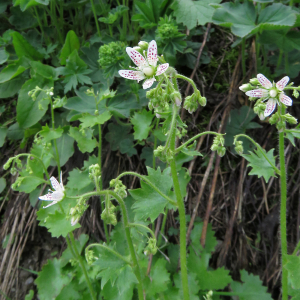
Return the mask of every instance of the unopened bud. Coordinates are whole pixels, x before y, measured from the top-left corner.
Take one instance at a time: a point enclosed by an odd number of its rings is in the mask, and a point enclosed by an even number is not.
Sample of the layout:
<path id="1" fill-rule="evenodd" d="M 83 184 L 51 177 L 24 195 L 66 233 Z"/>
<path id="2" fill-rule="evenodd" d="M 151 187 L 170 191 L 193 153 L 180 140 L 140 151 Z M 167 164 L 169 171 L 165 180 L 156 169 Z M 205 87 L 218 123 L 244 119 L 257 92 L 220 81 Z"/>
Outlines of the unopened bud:
<path id="1" fill-rule="evenodd" d="M 289 124 L 294 124 L 294 125 L 298 123 L 296 118 L 291 115 L 287 113 L 285 116 L 284 114 L 284 116 L 286 120 Z"/>
<path id="2" fill-rule="evenodd" d="M 239 155 L 243 154 L 244 151 L 243 146 L 243 142 L 241 141 L 237 141 L 235 144 L 235 150 Z"/>
<path id="3" fill-rule="evenodd" d="M 243 92 L 246 92 L 252 90 L 253 90 L 253 86 L 252 85 L 248 83 L 249 84 L 244 84 L 238 88 Z"/>
<path id="4" fill-rule="evenodd" d="M 206 106 L 207 101 L 206 97 L 200 97 L 198 100 L 199 104 L 204 107 L 205 106 Z"/>
<path id="5" fill-rule="evenodd" d="M 140 41 L 138 44 L 139 47 L 143 50 L 147 50 L 149 45 L 148 43 L 144 41 Z"/>
<path id="6" fill-rule="evenodd" d="M 259 84 L 259 80 L 257 78 L 253 78 L 248 81 L 253 85 L 258 85 Z"/>

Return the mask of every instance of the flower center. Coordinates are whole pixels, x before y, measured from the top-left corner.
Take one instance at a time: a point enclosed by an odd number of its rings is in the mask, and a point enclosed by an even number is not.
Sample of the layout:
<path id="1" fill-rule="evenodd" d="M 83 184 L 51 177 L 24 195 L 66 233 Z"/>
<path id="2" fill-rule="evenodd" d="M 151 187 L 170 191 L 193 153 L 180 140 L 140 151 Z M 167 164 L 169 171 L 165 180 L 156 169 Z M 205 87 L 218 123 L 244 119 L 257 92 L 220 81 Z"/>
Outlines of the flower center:
<path id="1" fill-rule="evenodd" d="M 143 67 L 143 72 L 146 76 L 150 76 L 154 75 L 154 72 L 153 68 L 149 67 L 145 67 L 144 69 Z"/>
<path id="2" fill-rule="evenodd" d="M 269 93 L 270 97 L 272 97 L 273 98 L 277 96 L 277 91 L 274 89 L 272 89 L 272 91 L 271 89 Z"/>

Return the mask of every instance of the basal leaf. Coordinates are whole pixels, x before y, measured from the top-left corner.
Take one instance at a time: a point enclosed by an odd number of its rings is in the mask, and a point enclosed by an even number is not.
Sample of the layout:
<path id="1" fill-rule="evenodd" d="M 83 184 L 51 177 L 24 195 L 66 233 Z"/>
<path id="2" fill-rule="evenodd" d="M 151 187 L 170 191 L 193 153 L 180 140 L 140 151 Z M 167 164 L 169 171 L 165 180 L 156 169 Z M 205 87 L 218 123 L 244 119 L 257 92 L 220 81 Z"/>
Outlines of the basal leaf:
<path id="1" fill-rule="evenodd" d="M 1 70 L 0 75 L 0 83 L 3 83 L 8 81 L 16 77 L 21 74 L 30 67 L 28 58 L 23 57 L 18 60 L 10 64 Z"/>
<path id="2" fill-rule="evenodd" d="M 48 65 L 45 65 L 38 61 L 33 61 L 30 63 L 33 71 L 36 75 L 39 75 L 45 78 L 50 79 L 57 80 L 57 74 L 55 68 L 52 67 Z"/>
<path id="3" fill-rule="evenodd" d="M 70 30 L 67 34 L 66 38 L 65 43 L 61 51 L 60 59 L 61 61 L 61 65 L 66 65 L 66 61 L 69 56 L 75 49 L 78 50 L 79 50 L 80 46 L 80 43 L 78 38 L 76 34 L 73 30 Z"/>
<path id="4" fill-rule="evenodd" d="M 148 184 L 141 181 L 141 188 L 133 190 L 129 190 L 130 194 L 136 201 L 132 206 L 136 215 L 135 214 L 135 219 L 145 221 L 150 218 L 152 222 L 157 218 L 159 214 L 164 212 L 164 208 L 169 202 L 150 187 Z M 148 174 L 147 178 L 160 190 L 166 195 L 170 195 L 171 189 L 173 183 L 169 168 L 165 169 L 162 173 L 159 167 L 155 170 L 147 166 Z"/>
<path id="5" fill-rule="evenodd" d="M 56 298 L 62 290 L 64 286 L 71 282 L 72 278 L 71 274 L 68 274 L 63 271 L 61 266 L 60 261 L 55 258 L 52 260 L 48 260 L 47 264 L 43 266 L 42 270 L 39 274 L 37 279 L 35 281 L 38 289 L 38 293 L 41 300 L 51 300 Z"/>
<path id="6" fill-rule="evenodd" d="M 0 48 L 0 65 L 5 63 L 9 57 L 9 53 L 5 51 L 7 50 L 4 48 Z"/>
<path id="7" fill-rule="evenodd" d="M 24 56 L 30 59 L 31 60 L 39 60 L 43 59 L 43 55 L 36 50 L 21 34 L 16 31 L 11 34 L 13 38 L 13 45 L 16 53 L 19 58 L 23 57 Z"/>
<path id="8" fill-rule="evenodd" d="M 240 155 L 242 156 L 249 162 L 247 166 L 252 167 L 252 169 L 249 173 L 249 175 L 257 175 L 259 179 L 260 177 L 264 177 L 265 181 L 268 182 L 268 181 L 271 176 L 276 177 L 275 172 L 273 168 L 265 158 L 259 150 L 254 150 L 254 152 L 248 151 L 251 153 L 248 155 L 244 154 Z M 271 149 L 271 150 L 267 152 L 263 149 L 264 152 L 272 164 L 275 165 L 275 158 L 273 155 L 274 149 Z"/>
<path id="9" fill-rule="evenodd" d="M 150 130 L 151 128 L 150 126 L 152 122 L 152 120 L 154 116 L 151 111 L 147 111 L 146 109 L 142 109 L 144 110 L 140 112 L 136 112 L 132 118 L 131 117 L 131 122 L 134 126 L 134 138 L 137 140 L 142 140 L 147 138 Z"/>
<path id="10" fill-rule="evenodd" d="M 2 83 L 0 83 L 0 99 L 3 99 L 11 97 L 18 93 L 25 81 L 25 80 L 26 79 L 21 76 L 18 77 Z M 14 76 L 16 74 L 15 72 Z M 1 72 L 0 75 L 1 77 Z"/>
<path id="11" fill-rule="evenodd" d="M 34 89 L 37 85 L 42 89 L 48 89 L 53 87 L 53 81 L 44 78 L 40 76 L 31 79 L 27 81 L 22 87 L 18 98 L 17 109 L 17 120 L 20 126 L 20 127 L 27 128 L 33 125 L 37 122 L 43 117 L 47 110 L 49 102 L 49 96 L 45 92 L 41 91 L 37 93 L 37 97 L 34 102 L 28 94 L 28 92 Z"/>
<path id="12" fill-rule="evenodd" d="M 240 300 L 258 300 L 256 299 L 265 300 L 272 300 L 271 296 L 267 291 L 267 287 L 262 286 L 262 282 L 260 281 L 259 276 L 256 276 L 252 274 L 248 274 L 247 271 L 243 270 L 241 272 L 241 279 L 243 282 L 243 284 L 239 282 L 233 281 L 231 284 L 231 288 L 233 292 L 238 294 Z"/>
<path id="13" fill-rule="evenodd" d="M 190 30 L 198 25 L 204 25 L 209 22 L 211 22 L 212 16 L 214 12 L 214 8 L 209 4 L 214 3 L 220 3 L 220 0 L 203 0 L 199 1 L 185 0 L 176 0 L 172 6 L 173 11 L 174 9 L 174 14 L 178 23 L 182 23 L 187 26 Z"/>

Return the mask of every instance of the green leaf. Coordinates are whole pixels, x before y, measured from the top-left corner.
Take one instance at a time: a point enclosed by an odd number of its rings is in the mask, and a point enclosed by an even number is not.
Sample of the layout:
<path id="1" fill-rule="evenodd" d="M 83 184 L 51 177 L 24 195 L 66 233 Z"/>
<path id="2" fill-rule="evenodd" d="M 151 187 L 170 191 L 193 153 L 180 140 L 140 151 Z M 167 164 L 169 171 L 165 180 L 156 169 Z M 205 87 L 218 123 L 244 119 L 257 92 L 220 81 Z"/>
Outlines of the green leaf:
<path id="1" fill-rule="evenodd" d="M 164 208 L 169 202 L 150 187 L 148 184 L 141 181 L 141 188 L 133 190 L 129 190 L 130 194 L 136 201 L 132 207 L 136 213 L 135 218 L 138 220 L 146 221 L 149 217 L 152 223 L 159 215 L 159 214 L 164 212 Z M 171 195 L 171 188 L 173 184 L 172 178 L 170 175 L 170 168 L 165 169 L 162 173 L 159 167 L 155 170 L 149 167 L 147 167 L 148 174 L 147 178 L 163 193 L 167 195 Z"/>
<path id="2" fill-rule="evenodd" d="M 248 274 L 247 271 L 243 270 L 241 272 L 241 279 L 244 283 L 243 284 L 239 282 L 233 281 L 231 284 L 231 288 L 233 292 L 238 294 L 240 300 L 258 300 L 256 299 L 265 300 L 272 300 L 271 295 L 267 293 L 267 287 L 262 286 L 262 282 L 260 281 L 259 276 L 255 276 L 251 274 Z"/>
<path id="3" fill-rule="evenodd" d="M 79 119 L 82 123 L 80 124 L 81 128 L 85 128 L 90 127 L 90 128 L 94 126 L 99 124 L 103 124 L 111 118 L 111 114 L 107 111 L 99 115 L 95 116 L 89 114 L 85 114 L 81 117 Z"/>
<path id="4" fill-rule="evenodd" d="M 9 57 L 9 53 L 7 52 L 6 52 L 5 48 L 3 48 L 1 49 L 0 47 L 0 65 L 6 62 Z"/>
<path id="5" fill-rule="evenodd" d="M 67 34 L 66 38 L 65 43 L 61 51 L 60 57 L 59 57 L 61 61 L 60 60 L 61 65 L 66 65 L 66 61 L 70 55 L 75 49 L 78 50 L 79 50 L 80 46 L 80 43 L 78 38 L 76 34 L 73 30 L 70 30 Z"/>
<path id="6" fill-rule="evenodd" d="M 70 55 L 66 62 L 66 67 L 61 67 L 57 69 L 60 75 L 64 75 L 65 79 L 62 82 L 66 84 L 64 89 L 64 93 L 66 93 L 72 89 L 72 88 L 75 90 L 78 84 L 78 83 L 83 84 L 87 84 L 92 85 L 92 83 L 91 79 L 87 76 L 85 76 L 93 71 L 89 69 L 86 68 L 88 68 L 84 61 L 78 56 L 78 54 L 77 50 L 74 50 Z"/>
<path id="7" fill-rule="evenodd" d="M 4 177 L 1 177 L 0 180 L 0 192 L 1 194 L 4 190 L 6 186 L 6 181 Z"/>
<path id="8" fill-rule="evenodd" d="M 54 129 L 48 127 L 48 125 L 42 127 L 42 131 L 39 132 L 39 135 L 43 137 L 43 142 L 47 143 L 52 140 L 55 139 L 57 139 L 61 137 L 64 131 L 62 128 L 58 128 Z"/>
<path id="9" fill-rule="evenodd" d="M 150 277 L 152 279 L 147 287 L 147 292 L 146 294 L 150 296 L 153 295 L 161 293 L 167 290 L 169 286 L 167 286 L 170 281 L 170 274 L 167 272 L 166 267 L 167 262 L 164 258 L 159 258 L 151 268 Z"/>
<path id="10" fill-rule="evenodd" d="M 50 300 L 55 299 L 59 294 L 63 288 L 65 286 L 71 282 L 72 276 L 69 274 L 64 273 L 60 265 L 60 261 L 55 258 L 52 260 L 48 260 L 47 264 L 43 266 L 42 270 L 39 274 L 38 278 L 34 281 L 37 286 L 39 296 L 41 300 Z"/>
<path id="11" fill-rule="evenodd" d="M 147 111 L 146 109 L 142 109 L 144 110 L 140 112 L 136 112 L 132 118 L 131 117 L 131 122 L 134 126 L 134 139 L 138 140 L 142 140 L 147 138 L 150 130 L 151 128 L 150 126 L 152 122 L 152 120 L 154 116 L 151 111 Z"/>
<path id="12" fill-rule="evenodd" d="M 18 178 L 22 178 L 21 184 L 16 188 L 17 191 L 22 192 L 29 193 L 33 191 L 33 190 L 37 188 L 37 186 L 43 183 L 45 183 L 45 180 L 42 178 L 34 176 L 28 176 L 24 177 L 20 177 Z"/>
<path id="13" fill-rule="evenodd" d="M 225 131 L 226 135 L 224 136 L 225 140 L 225 146 L 229 147 L 233 147 L 234 136 L 240 134 L 245 134 L 247 129 L 261 128 L 261 125 L 255 122 L 250 121 L 257 116 L 251 108 L 247 106 L 243 106 L 239 109 L 235 109 L 231 110 L 229 119 L 227 123 Z M 250 150 L 252 150 L 254 146 L 247 138 L 242 137 L 238 139 L 243 142 L 244 152 L 246 153 Z"/>
<path id="14" fill-rule="evenodd" d="M 129 287 L 133 283 L 138 283 L 137 279 L 132 270 L 131 266 L 123 260 L 104 248 L 100 248 L 99 258 L 95 261 L 94 265 L 100 268 L 101 272 L 98 274 L 101 278 L 101 288 L 103 288 L 109 280 L 113 287 L 115 283 L 121 296 Z M 116 250 L 110 247 L 111 249 Z M 108 247 L 110 246 L 105 245 Z"/>
<path id="15" fill-rule="evenodd" d="M 15 31 L 11 34 L 13 38 L 13 45 L 16 53 L 19 58 L 23 57 L 24 56 L 30 59 L 31 60 L 41 60 L 43 59 L 43 55 L 36 50 L 21 34 Z"/>
<path id="16" fill-rule="evenodd" d="M 43 91 L 38 92 L 36 100 L 34 102 L 28 94 L 28 92 L 34 89 L 37 85 L 42 89 L 48 89 L 53 87 L 53 81 L 46 79 L 42 77 L 36 77 L 29 80 L 23 85 L 19 94 L 17 106 L 17 120 L 20 126 L 20 127 L 27 128 L 33 125 L 37 122 L 43 117 L 47 110 L 49 102 L 49 96 Z M 39 104 L 41 104 L 41 109 L 39 109 Z"/>
<path id="17" fill-rule="evenodd" d="M 137 154 L 137 152 L 134 146 L 133 139 L 134 141 L 133 135 L 128 132 L 131 130 L 131 127 L 119 125 L 120 124 L 109 123 L 108 128 L 109 132 L 105 135 L 105 139 L 110 143 L 111 150 L 115 151 L 118 150 L 123 154 L 127 153 L 130 157 L 135 154 Z"/>
<path id="18" fill-rule="evenodd" d="M 57 139 L 57 146 L 59 155 L 60 163 L 61 166 L 64 166 L 69 159 L 74 153 L 74 139 L 67 133 L 69 128 L 69 126 L 63 127 L 64 131 L 61 137 Z"/>
<path id="19" fill-rule="evenodd" d="M 16 0 L 14 4 L 16 7 L 16 5 L 20 5 L 20 7 L 23 12 L 29 8 L 33 6 L 39 5 L 40 4 L 47 5 L 49 4 L 49 0 Z"/>
<path id="20" fill-rule="evenodd" d="M 198 300 L 199 298 L 199 296 L 197 295 L 200 289 L 196 276 L 196 274 L 190 273 L 188 273 L 188 285 L 189 289 L 190 297 L 191 300 Z M 180 299 L 183 299 L 182 281 L 181 278 L 181 271 L 178 275 L 178 273 L 174 275 L 174 281 L 175 285 L 179 290 Z M 169 299 L 171 300 L 173 298 Z"/>
<path id="21" fill-rule="evenodd" d="M 0 147 L 2 147 L 5 141 L 5 139 L 8 129 L 6 128 L 0 127 Z"/>
<path id="22" fill-rule="evenodd" d="M 32 290 L 31 289 L 27 295 L 26 295 L 24 300 L 32 300 L 34 296 L 34 291 Z"/>
<path id="23" fill-rule="evenodd" d="M 102 293 L 105 300 L 120 300 L 120 296 L 119 291 L 116 285 L 112 286 L 110 282 L 104 286 Z M 122 294 L 122 300 L 132 300 L 133 298 L 133 293 L 134 285 L 132 284 L 133 285 L 128 285 L 128 289 Z"/>
<path id="24" fill-rule="evenodd" d="M 232 33 L 240 37 L 244 37 L 248 35 L 253 34 L 261 30 L 272 30 L 281 29 L 293 26 L 296 20 L 296 16 L 291 7 L 278 3 L 268 6 L 259 13 L 258 19 L 253 3 L 248 2 L 241 3 L 223 3 L 220 8 L 217 8 L 213 16 L 213 23 L 226 27 L 231 27 Z"/>
<path id="25" fill-rule="evenodd" d="M 83 153 L 88 152 L 92 152 L 97 145 L 97 141 L 93 136 L 93 130 L 89 128 L 85 129 L 84 132 L 84 133 L 78 129 L 80 128 L 72 127 L 71 125 L 69 135 L 73 138 L 75 139 L 78 144 L 78 146 L 79 150 Z"/>
<path id="26" fill-rule="evenodd" d="M 71 232 L 80 227 L 79 223 L 73 226 L 71 225 L 71 221 L 66 219 L 66 214 L 62 213 L 57 210 L 53 213 L 49 213 L 46 211 L 50 209 L 51 208 L 41 208 L 37 213 L 37 218 L 40 222 L 39 225 L 47 228 L 49 232 L 50 232 L 52 237 L 57 237 L 61 236 L 65 237 Z M 58 208 L 59 210 L 58 204 L 54 205 L 56 209 Z M 66 199 L 61 200 L 64 202 L 65 200 Z"/>
<path id="27" fill-rule="evenodd" d="M 23 77 L 19 76 L 20 77 L 4 82 L 5 83 L 0 83 L 0 99 L 10 98 L 11 97 L 18 93 L 25 81 L 25 80 Z M 1 77 L 1 72 L 0 75 Z"/>
<path id="28" fill-rule="evenodd" d="M 284 260 L 284 264 L 283 266 L 288 272 L 289 279 L 291 283 L 292 288 L 296 289 L 300 289 L 300 271 L 299 273 L 300 267 L 300 258 L 299 256 L 291 255 L 285 255 Z"/>
<path id="29" fill-rule="evenodd" d="M 213 3 L 217 4 L 221 2 L 221 0 L 202 0 L 198 1 L 186 0 L 176 0 L 172 6 L 173 11 L 174 9 L 174 14 L 178 23 L 183 23 L 190 30 L 194 28 L 198 25 L 204 25 L 212 20 L 212 16 L 214 12 L 214 8 L 209 5 Z"/>
<path id="30" fill-rule="evenodd" d="M 35 76 L 36 75 L 39 75 L 45 78 L 50 79 L 57 80 L 57 74 L 55 68 L 52 67 L 48 65 L 45 65 L 38 61 L 33 61 L 30 63 Z"/>
<path id="31" fill-rule="evenodd" d="M 249 175 L 257 175 L 259 179 L 260 177 L 264 177 L 265 181 L 268 182 L 269 178 L 273 176 L 274 177 L 276 177 L 275 172 L 273 168 L 265 158 L 262 154 L 260 150 L 254 150 L 254 152 L 248 151 L 251 153 L 248 155 L 244 154 L 240 155 L 245 158 L 249 163 L 248 164 L 249 167 L 252 167 L 252 169 L 249 173 Z M 274 149 L 271 149 L 271 150 L 267 152 L 263 149 L 262 149 L 265 154 L 273 165 L 275 165 L 275 158 L 273 155 Z"/>
<path id="32" fill-rule="evenodd" d="M 23 12 L 21 11 L 19 7 L 12 7 L 11 6 L 10 11 L 11 16 L 9 17 L 9 21 L 11 25 L 12 25 L 18 30 L 24 30 L 38 25 L 37 19 L 32 17 L 32 12 L 27 11 Z"/>
<path id="33" fill-rule="evenodd" d="M 24 57 L 13 63 L 8 65 L 8 66 L 1 70 L 0 77 L 0 83 L 3 83 L 8 81 L 16 77 L 22 73 L 30 67 L 27 58 Z"/>

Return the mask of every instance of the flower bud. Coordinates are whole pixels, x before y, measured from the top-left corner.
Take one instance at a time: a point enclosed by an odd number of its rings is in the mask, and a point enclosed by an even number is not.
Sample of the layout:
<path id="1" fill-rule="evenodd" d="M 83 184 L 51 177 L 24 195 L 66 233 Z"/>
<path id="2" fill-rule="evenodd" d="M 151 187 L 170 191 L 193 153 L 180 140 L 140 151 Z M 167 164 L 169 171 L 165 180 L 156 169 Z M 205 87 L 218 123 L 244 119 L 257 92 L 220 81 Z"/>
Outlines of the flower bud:
<path id="1" fill-rule="evenodd" d="M 269 122 L 271 125 L 276 124 L 279 120 L 279 115 L 277 111 L 276 113 L 275 113 L 269 118 Z"/>
<path id="2" fill-rule="evenodd" d="M 143 55 L 143 51 L 146 51 L 144 50 L 140 47 L 136 46 L 137 47 L 133 47 L 133 49 L 140 53 L 142 55 Z"/>
<path id="3" fill-rule="evenodd" d="M 238 88 L 243 92 L 246 92 L 252 90 L 253 88 L 253 86 L 252 85 L 248 83 L 249 84 L 244 84 Z"/>
<path id="4" fill-rule="evenodd" d="M 258 79 L 257 78 L 253 78 L 248 81 L 253 85 L 257 85 L 260 84 Z"/>
<path id="5" fill-rule="evenodd" d="M 9 158 L 5 164 L 4 163 L 3 169 L 6 170 L 10 167 L 12 162 L 14 159 L 14 157 L 10 157 L 12 158 Z"/>
<path id="6" fill-rule="evenodd" d="M 294 125 L 298 123 L 296 118 L 291 115 L 287 113 L 285 116 L 284 114 L 284 116 L 286 120 L 289 124 L 294 124 Z"/>
<path id="7" fill-rule="evenodd" d="M 286 125 L 284 121 L 283 120 L 279 120 L 281 121 L 277 122 L 276 127 L 279 132 L 282 132 L 286 127 Z"/>
<path id="8" fill-rule="evenodd" d="M 138 44 L 139 47 L 143 50 L 147 50 L 149 45 L 148 44 L 148 43 L 144 41 L 140 41 Z"/>
<path id="9" fill-rule="evenodd" d="M 199 104 L 204 107 L 205 106 L 206 106 L 207 101 L 206 97 L 200 97 L 198 100 Z"/>
<path id="10" fill-rule="evenodd" d="M 241 141 L 236 141 L 235 146 L 235 150 L 239 155 L 243 154 L 244 151 L 243 146 L 243 142 Z"/>
<path id="11" fill-rule="evenodd" d="M 221 157 L 223 157 L 224 156 L 226 152 L 226 148 L 224 146 L 220 146 L 217 150 L 218 155 Z"/>
<path id="12" fill-rule="evenodd" d="M 175 91 L 175 93 L 174 91 L 171 95 L 171 98 L 174 102 L 176 105 L 176 106 L 180 106 L 182 102 L 181 94 L 180 93 Z"/>
<path id="13" fill-rule="evenodd" d="M 298 90 L 294 89 L 293 91 L 293 95 L 296 99 L 297 98 L 299 97 L 299 93 Z"/>
<path id="14" fill-rule="evenodd" d="M 156 243 L 156 239 L 154 238 L 149 238 L 147 247 L 145 249 L 144 254 L 147 255 L 152 255 L 150 254 L 154 255 L 156 254 L 158 249 Z"/>

